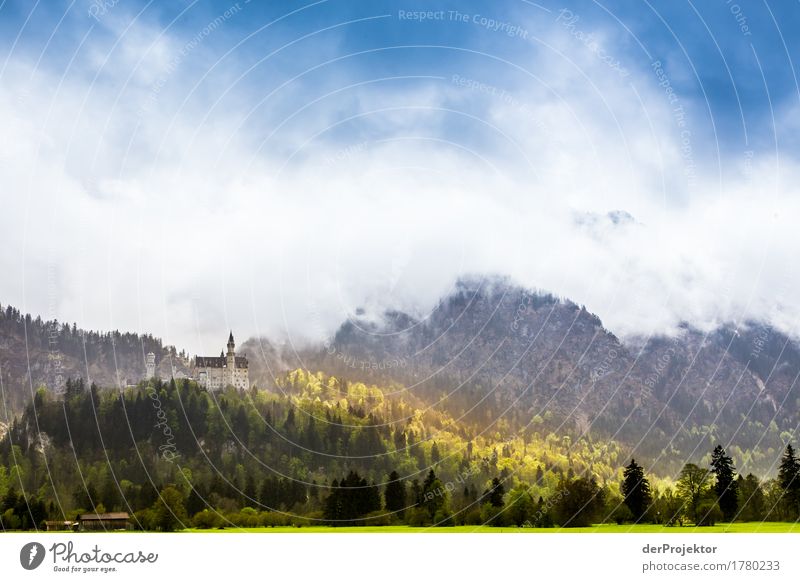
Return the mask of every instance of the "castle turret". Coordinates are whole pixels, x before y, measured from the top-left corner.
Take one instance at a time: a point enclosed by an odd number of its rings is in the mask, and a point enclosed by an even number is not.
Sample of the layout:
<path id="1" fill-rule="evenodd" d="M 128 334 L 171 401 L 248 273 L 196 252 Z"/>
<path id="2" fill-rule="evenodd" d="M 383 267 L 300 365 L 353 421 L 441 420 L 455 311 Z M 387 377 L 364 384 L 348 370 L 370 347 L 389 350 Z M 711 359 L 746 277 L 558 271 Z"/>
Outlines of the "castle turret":
<path id="1" fill-rule="evenodd" d="M 146 374 L 145 379 L 148 380 L 155 378 L 155 355 L 152 351 L 146 355 Z"/>
<path id="2" fill-rule="evenodd" d="M 231 330 L 229 337 L 227 345 L 228 351 L 227 353 L 228 357 L 234 356 L 235 352 L 235 344 L 233 336 Z"/>
<path id="3" fill-rule="evenodd" d="M 227 345 L 227 355 L 226 362 L 229 376 L 228 377 L 228 383 L 234 384 L 234 371 L 236 366 L 235 349 L 235 344 L 233 336 L 231 330 L 229 337 Z"/>

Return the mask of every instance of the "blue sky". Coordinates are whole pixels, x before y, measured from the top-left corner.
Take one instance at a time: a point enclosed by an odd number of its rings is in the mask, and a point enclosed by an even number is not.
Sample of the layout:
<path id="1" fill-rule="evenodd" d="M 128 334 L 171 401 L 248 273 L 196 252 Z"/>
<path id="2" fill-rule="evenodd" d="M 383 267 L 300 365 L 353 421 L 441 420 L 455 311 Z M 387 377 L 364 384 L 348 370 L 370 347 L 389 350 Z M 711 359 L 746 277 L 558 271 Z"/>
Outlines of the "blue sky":
<path id="1" fill-rule="evenodd" d="M 0 171 L 10 212 L 0 219 L 7 243 L 0 255 L 0 301 L 97 328 L 149 330 L 191 350 L 212 349 L 228 328 L 300 341 L 327 335 L 359 306 L 405 308 L 422 316 L 462 273 L 494 273 L 583 302 L 620 335 L 670 333 L 682 319 L 707 328 L 724 320 L 767 319 L 790 331 L 800 323 L 796 273 L 787 267 L 797 250 L 792 221 L 797 205 L 800 106 L 796 64 L 800 57 L 800 2 L 342 2 L 147 2 L 96 0 L 89 2 L 3 2 L 0 9 L 0 119 L 7 129 L 0 151 Z M 632 216 L 622 226 L 608 217 L 616 210 Z"/>
<path id="2" fill-rule="evenodd" d="M 625 2 L 453 2 L 340 1 L 300 2 L 186 2 L 164 3 L 99 0 L 92 2 L 59 3 L 5 2 L 2 9 L 3 52 L 7 55 L 41 59 L 41 65 L 61 72 L 71 57 L 96 45 L 108 46 L 116 40 L 120 25 L 136 22 L 163 30 L 167 35 L 188 40 L 231 7 L 242 8 L 203 41 L 203 50 L 189 59 L 205 71 L 210 55 L 219 56 L 233 49 L 229 59 L 220 65 L 240 72 L 286 42 L 297 42 L 249 73 L 243 84 L 260 85 L 279 69 L 287 79 L 310 65 L 324 61 L 322 47 L 336 47 L 328 56 L 340 56 L 376 49 L 422 45 L 442 48 L 381 50 L 376 56 L 355 56 L 322 72 L 321 76 L 339 76 L 344 68 L 350 74 L 371 76 L 378 71 L 399 74 L 426 71 L 436 74 L 446 66 L 467 67 L 485 74 L 488 67 L 496 76 L 510 75 L 509 67 L 497 69 L 491 59 L 458 52 L 456 48 L 487 53 L 523 66 L 528 51 L 547 51 L 543 43 L 564 9 L 578 17 L 578 29 L 587 33 L 602 29 L 613 35 L 614 56 L 629 69 L 646 73 L 654 59 L 667 63 L 672 82 L 684 99 L 702 102 L 707 110 L 695 112 L 704 124 L 713 121 L 728 147 L 769 146 L 773 140 L 770 109 L 798 101 L 798 79 L 794 64 L 800 54 L 798 23 L 800 7 L 796 1 L 739 3 L 733 1 L 640 3 L 634 7 Z M 476 15 L 520 26 L 529 32 L 528 38 L 510 37 L 470 21 Z M 442 19 L 423 22 L 399 18 L 400 12 L 444 12 Z M 466 23 L 454 18 L 455 11 L 471 18 Z M 106 21 L 117 23 L 110 29 Z"/>

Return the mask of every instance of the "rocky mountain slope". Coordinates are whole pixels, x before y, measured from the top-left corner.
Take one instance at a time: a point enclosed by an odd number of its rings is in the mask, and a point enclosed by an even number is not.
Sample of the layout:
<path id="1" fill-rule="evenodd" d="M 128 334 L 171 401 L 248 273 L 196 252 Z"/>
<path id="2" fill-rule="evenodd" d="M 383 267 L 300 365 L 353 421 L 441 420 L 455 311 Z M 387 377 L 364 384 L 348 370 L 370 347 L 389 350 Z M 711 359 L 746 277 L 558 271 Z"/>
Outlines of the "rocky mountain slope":
<path id="1" fill-rule="evenodd" d="M 188 359 L 173 347 L 164 347 L 160 340 L 151 336 L 116 331 L 103 333 L 83 330 L 57 321 L 47 321 L 22 314 L 11 306 L 0 308 L 0 379 L 2 383 L 2 405 L 6 409 L 0 408 L 0 419 L 5 420 L 6 412 L 20 411 L 38 387 L 43 386 L 55 392 L 62 388 L 67 378 L 82 378 L 88 383 L 95 382 L 98 386 L 111 387 L 123 386 L 141 381 L 145 374 L 145 354 L 153 351 L 159 372 L 164 377 L 169 377 L 173 370 L 184 374 L 188 372 Z"/>
<path id="2" fill-rule="evenodd" d="M 300 365 L 341 376 L 384 383 L 396 382 L 431 405 L 446 410 L 460 420 L 479 424 L 485 430 L 505 432 L 528 431 L 619 439 L 650 459 L 668 458 L 678 462 L 708 449 L 711 442 L 723 442 L 749 462 L 769 463 L 796 430 L 800 403 L 796 382 L 800 369 L 800 350 L 795 342 L 770 327 L 753 322 L 721 328 L 707 335 L 687 325 L 677 337 L 655 337 L 625 344 L 603 326 L 599 318 L 570 301 L 524 289 L 499 279 L 465 280 L 423 320 L 398 312 L 385 313 L 377 323 L 374 317 L 351 320 L 344 324 L 327 347 L 297 352 L 278 349 L 269 342 L 250 340 L 249 352 L 265 354 L 256 372 L 264 386 L 269 384 L 269 373 Z"/>
<path id="3" fill-rule="evenodd" d="M 306 368 L 343 378 L 393 386 L 475 428 L 509 436 L 523 432 L 576 437 L 610 438 L 627 443 L 639 456 L 677 464 L 711 448 L 710 443 L 722 442 L 744 462 L 769 466 L 797 429 L 799 405 L 800 348 L 794 341 L 767 325 L 751 322 L 703 333 L 687 325 L 677 337 L 653 337 L 625 343 L 604 327 L 599 318 L 571 301 L 521 288 L 501 279 L 465 279 L 423 319 L 395 311 L 346 321 L 326 345 L 299 349 L 250 338 L 240 349 L 249 355 L 252 382 L 267 390 L 279 390 L 273 379 L 288 370 Z M 155 351 L 161 377 L 187 372 L 188 360 L 153 337 L 118 333 L 100 334 L 24 317 L 9 307 L 0 314 L 0 365 L 6 402 L 13 409 L 31 397 L 30 385 L 52 385 L 55 368 L 48 335 L 58 329 L 58 356 L 63 376 L 88 378 L 101 386 L 115 386 L 140 380 L 144 374 L 144 353 Z"/>

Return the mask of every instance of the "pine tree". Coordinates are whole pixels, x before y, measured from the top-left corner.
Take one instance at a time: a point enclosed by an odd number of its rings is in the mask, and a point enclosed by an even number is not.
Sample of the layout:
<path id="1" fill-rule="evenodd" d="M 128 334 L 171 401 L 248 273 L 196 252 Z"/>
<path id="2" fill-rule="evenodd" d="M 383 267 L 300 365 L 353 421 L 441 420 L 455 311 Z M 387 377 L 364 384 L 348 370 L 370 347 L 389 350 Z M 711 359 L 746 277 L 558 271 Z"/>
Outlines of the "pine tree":
<path id="1" fill-rule="evenodd" d="M 652 502 L 652 497 L 650 485 L 648 479 L 645 477 L 643 468 L 632 458 L 631 463 L 624 469 L 623 481 L 621 485 L 621 491 L 624 496 L 624 502 L 633 516 L 636 523 L 642 520 Z"/>
<path id="2" fill-rule="evenodd" d="M 778 481 L 784 493 L 784 498 L 789 506 L 793 514 L 797 512 L 800 507 L 800 461 L 795 454 L 794 448 L 788 444 L 781 460 L 778 477 Z"/>
<path id="3" fill-rule="evenodd" d="M 364 502 L 363 508 L 364 514 L 380 511 L 381 507 L 381 497 L 379 489 L 374 482 L 363 490 Z M 365 484 L 366 480 L 364 480 Z"/>
<path id="4" fill-rule="evenodd" d="M 386 510 L 390 512 L 397 513 L 402 516 L 403 511 L 406 506 L 406 498 L 405 485 L 396 471 L 392 471 L 389 476 L 389 480 L 386 486 L 384 494 L 385 506 Z"/>
<path id="5" fill-rule="evenodd" d="M 287 415 L 284 425 L 284 429 L 288 435 L 293 435 L 296 425 L 294 408 L 290 408 Z"/>
<path id="6" fill-rule="evenodd" d="M 751 473 L 744 478 L 740 475 L 737 479 L 737 492 L 739 496 L 740 504 L 740 509 L 739 516 L 744 521 L 764 521 L 767 507 L 763 490 L 759 479 Z"/>
<path id="7" fill-rule="evenodd" d="M 361 477 L 355 471 L 350 471 L 346 477 L 338 483 L 334 480 L 331 486 L 331 491 L 325 503 L 324 518 L 332 525 L 358 525 L 357 520 L 367 514 L 380 509 L 380 495 L 378 489 L 373 485 L 369 485 L 366 479 Z M 303 498 L 305 498 L 305 488 L 303 488 Z"/>
<path id="8" fill-rule="evenodd" d="M 0 502 L 0 514 L 1 514 L 10 509 L 12 509 L 16 506 L 18 501 L 18 497 L 16 491 L 14 487 L 10 487 L 5 494 Z"/>
<path id="9" fill-rule="evenodd" d="M 736 482 L 736 473 L 732 458 L 728 456 L 721 445 L 717 445 L 712 453 L 711 466 L 711 471 L 716 476 L 715 491 L 720 509 L 726 521 L 731 521 L 736 517 L 738 508 L 738 496 L 737 494 L 738 486 Z"/>
<path id="10" fill-rule="evenodd" d="M 487 491 L 485 491 L 483 496 L 485 500 L 495 507 L 502 507 L 504 504 L 505 489 L 501 481 L 496 476 L 492 481 L 491 488 Z"/>
<path id="11" fill-rule="evenodd" d="M 422 492 L 423 496 L 422 505 L 428 512 L 431 518 L 435 516 L 437 511 L 445 505 L 446 497 L 446 490 L 443 484 L 436 476 L 432 468 L 423 483 Z"/>
<path id="12" fill-rule="evenodd" d="M 436 443 L 437 442 L 434 442 L 431 449 L 431 462 L 433 465 L 437 465 L 440 461 L 440 456 L 439 449 Z"/>
<path id="13" fill-rule="evenodd" d="M 122 498 L 114 475 L 108 472 L 105 477 L 100 497 L 104 506 L 105 506 L 108 511 L 113 511 L 122 504 Z"/>
<path id="14" fill-rule="evenodd" d="M 330 493 L 325 501 L 324 514 L 325 520 L 331 525 L 338 525 L 337 521 L 341 519 L 342 507 L 342 499 L 339 490 L 339 482 L 334 478 L 330 488 Z"/>
<path id="15" fill-rule="evenodd" d="M 393 438 L 396 453 L 397 452 L 406 455 L 407 453 L 406 449 L 407 443 L 405 434 L 401 428 L 397 428 L 394 433 Z"/>

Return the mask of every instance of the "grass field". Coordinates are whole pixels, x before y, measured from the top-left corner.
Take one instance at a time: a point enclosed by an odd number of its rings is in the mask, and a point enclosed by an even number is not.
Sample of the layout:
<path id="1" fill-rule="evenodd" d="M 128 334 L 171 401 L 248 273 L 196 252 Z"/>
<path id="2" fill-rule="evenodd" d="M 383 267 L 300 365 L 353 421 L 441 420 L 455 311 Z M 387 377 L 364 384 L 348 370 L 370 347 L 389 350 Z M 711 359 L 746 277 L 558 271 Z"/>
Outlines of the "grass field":
<path id="1" fill-rule="evenodd" d="M 720 524 L 709 527 L 667 527 L 656 525 L 601 525 L 579 528 L 503 528 L 476 526 L 465 526 L 432 528 L 401 526 L 367 527 L 343 527 L 337 528 L 325 526 L 258 528 L 233 528 L 204 530 L 190 529 L 183 531 L 191 533 L 335 533 L 490 533 L 522 534 L 543 533 L 684 533 L 800 533 L 800 523 L 766 522 Z"/>

